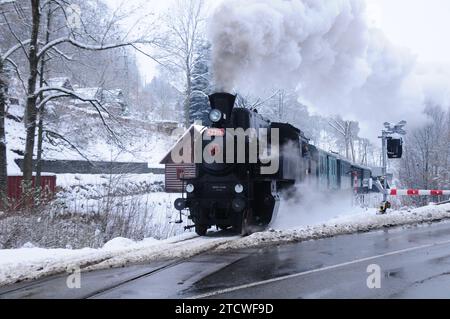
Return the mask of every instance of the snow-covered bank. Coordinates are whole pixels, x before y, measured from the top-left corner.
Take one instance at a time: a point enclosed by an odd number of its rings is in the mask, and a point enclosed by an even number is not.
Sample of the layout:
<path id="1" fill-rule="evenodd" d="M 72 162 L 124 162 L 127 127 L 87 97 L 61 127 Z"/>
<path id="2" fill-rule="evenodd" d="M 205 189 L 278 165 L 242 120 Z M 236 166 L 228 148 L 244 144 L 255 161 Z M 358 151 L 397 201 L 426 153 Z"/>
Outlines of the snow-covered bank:
<path id="1" fill-rule="evenodd" d="M 73 188 L 77 186 L 96 185 L 103 186 L 101 185 L 107 186 L 110 184 L 118 184 L 118 181 L 120 181 L 122 187 L 127 187 L 141 184 L 145 183 L 150 184 L 160 184 L 164 182 L 164 175 L 159 175 L 149 173 L 151 174 L 110 174 L 112 175 L 104 174 L 57 174 L 58 187 L 65 188 L 63 189 Z"/>
<path id="2" fill-rule="evenodd" d="M 100 269 L 145 261 L 149 262 L 182 258 L 187 258 L 212 249 L 228 241 L 237 239 L 234 237 L 212 237 L 198 238 L 194 233 L 188 233 L 165 240 L 147 239 L 137 242 L 123 238 L 116 238 L 108 242 L 100 249 L 85 248 L 76 250 L 66 249 L 48 249 L 26 246 L 28 248 L 0 250 L 0 286 L 60 273 L 64 273 L 77 267 L 84 270 Z"/>
<path id="3" fill-rule="evenodd" d="M 436 206 L 434 205 L 408 210 L 392 211 L 385 215 L 378 215 L 376 209 L 369 209 L 366 211 L 334 218 L 324 223 L 312 226 L 307 226 L 296 229 L 284 230 L 271 230 L 254 234 L 250 236 L 228 243 L 217 248 L 221 250 L 237 249 L 298 242 L 307 240 L 325 238 L 340 235 L 361 232 L 366 232 L 383 228 L 437 221 L 450 218 L 450 204 Z"/>
<path id="4" fill-rule="evenodd" d="M 5 250 L 0 250 L 0 286 L 28 279 L 34 279 L 58 273 L 63 273 L 67 270 L 77 266 L 84 270 L 90 270 L 121 266 L 131 263 L 148 262 L 162 260 L 188 258 L 203 252 L 214 250 L 221 251 L 281 244 L 297 242 L 359 232 L 364 232 L 383 228 L 437 221 L 450 218 L 450 204 L 436 206 L 430 206 L 409 210 L 392 211 L 385 215 L 377 215 L 375 209 L 363 210 L 354 213 L 331 219 L 323 223 L 290 230 L 272 230 L 254 234 L 248 237 L 221 237 L 222 233 L 200 238 L 191 232 L 165 240 L 147 239 L 137 242 L 122 238 L 113 239 L 98 249 L 87 248 L 75 250 L 67 249 L 59 249 L 25 248 Z"/>
<path id="5" fill-rule="evenodd" d="M 185 233 L 184 227 L 190 224 L 190 220 L 184 217 L 184 222 L 180 224 L 174 222 L 179 219 L 179 213 L 173 207 L 173 203 L 178 195 L 158 192 L 143 194 L 116 196 L 105 196 L 105 190 L 94 187 L 78 187 L 59 194 L 55 202 L 41 208 L 32 214 L 22 213 L 0 215 L 0 249 L 10 249 L 19 248 L 29 242 L 37 247 L 46 248 L 67 248 L 79 249 L 88 247 L 93 248 L 100 248 L 107 242 L 117 237 L 123 237 L 138 241 L 149 237 L 162 240 Z M 100 198 L 89 198 L 96 195 Z"/>

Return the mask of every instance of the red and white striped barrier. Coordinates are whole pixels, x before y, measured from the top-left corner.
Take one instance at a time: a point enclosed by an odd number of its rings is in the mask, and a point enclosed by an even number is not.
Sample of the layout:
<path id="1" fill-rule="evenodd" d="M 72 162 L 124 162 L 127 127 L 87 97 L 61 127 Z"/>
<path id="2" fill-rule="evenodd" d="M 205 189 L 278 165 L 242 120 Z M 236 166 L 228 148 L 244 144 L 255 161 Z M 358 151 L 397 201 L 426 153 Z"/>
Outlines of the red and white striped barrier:
<path id="1" fill-rule="evenodd" d="M 395 196 L 435 196 L 450 195 L 450 190 L 418 190 L 410 189 L 404 190 L 394 189 L 390 189 L 390 194 L 388 195 Z"/>

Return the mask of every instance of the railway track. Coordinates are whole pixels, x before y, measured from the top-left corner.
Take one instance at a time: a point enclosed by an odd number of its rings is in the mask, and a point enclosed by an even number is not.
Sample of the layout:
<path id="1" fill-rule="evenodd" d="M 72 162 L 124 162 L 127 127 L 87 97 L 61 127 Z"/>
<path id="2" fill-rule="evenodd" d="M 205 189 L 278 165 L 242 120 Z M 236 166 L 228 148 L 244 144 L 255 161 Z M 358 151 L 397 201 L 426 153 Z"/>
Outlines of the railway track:
<path id="1" fill-rule="evenodd" d="M 180 249 L 184 246 L 207 245 L 198 252 L 188 257 L 180 257 L 170 260 L 168 259 L 160 261 L 138 262 L 133 263 L 132 259 L 120 268 L 113 267 L 109 268 L 108 262 L 116 257 L 115 256 L 98 261 L 86 267 L 86 265 L 82 268 L 81 277 L 81 289 L 70 289 L 66 286 L 69 273 L 60 273 L 32 281 L 24 282 L 10 286 L 0 287 L 0 299 L 32 298 L 67 298 L 84 299 L 101 297 L 101 295 L 119 288 L 123 286 L 154 275 L 184 263 L 189 263 L 192 259 L 208 253 L 219 245 L 237 238 L 236 236 L 224 238 L 223 237 L 226 232 L 220 231 L 211 235 L 208 239 L 196 237 L 174 242 L 170 249 Z M 130 253 L 139 253 L 139 249 Z"/>
<path id="2" fill-rule="evenodd" d="M 137 276 L 128 279 L 114 285 L 109 286 L 105 288 L 92 293 L 85 296 L 83 299 L 91 299 L 96 297 L 100 297 L 103 294 L 107 292 L 118 288 L 134 281 L 136 281 L 145 277 L 154 275 L 162 271 L 166 270 L 184 262 L 185 262 L 191 258 L 189 258 L 185 260 L 179 260 L 171 262 L 168 264 L 157 268 L 153 270 Z"/>
<path id="3" fill-rule="evenodd" d="M 2 289 L 0 287 L 0 299 L 32 298 L 67 298 L 86 299 L 91 298 L 136 280 L 155 274 L 188 260 L 189 259 L 181 259 L 170 261 L 154 267 L 149 267 L 149 270 L 145 270 L 145 265 L 134 265 L 131 267 L 143 268 L 139 270 L 130 270 L 131 275 L 124 273 L 122 279 L 107 285 L 103 285 L 99 288 L 90 289 L 79 291 L 65 287 L 65 293 L 67 294 L 62 296 L 56 293 L 52 296 L 50 295 L 46 296 L 41 294 L 44 287 L 59 286 L 62 288 L 67 279 L 69 274 L 58 274 L 30 282 L 25 282 L 12 286 L 7 286 Z M 106 270 L 98 270 L 90 272 L 82 272 L 81 277 L 83 281 L 88 281 L 98 273 L 104 273 L 108 271 L 115 273 L 115 269 L 110 269 Z"/>

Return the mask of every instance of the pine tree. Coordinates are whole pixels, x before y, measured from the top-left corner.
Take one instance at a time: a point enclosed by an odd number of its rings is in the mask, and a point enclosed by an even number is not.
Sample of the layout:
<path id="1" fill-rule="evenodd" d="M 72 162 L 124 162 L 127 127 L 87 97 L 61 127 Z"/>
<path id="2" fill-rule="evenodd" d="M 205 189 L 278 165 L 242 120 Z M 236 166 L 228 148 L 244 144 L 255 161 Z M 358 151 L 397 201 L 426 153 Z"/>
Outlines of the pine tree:
<path id="1" fill-rule="evenodd" d="M 192 78 L 192 92 L 190 100 L 189 118 L 191 124 L 197 121 L 202 121 L 203 125 L 209 125 L 209 111 L 208 96 L 211 92 L 211 85 L 209 68 L 210 54 L 210 44 L 203 44 L 200 48 L 193 71 Z"/>

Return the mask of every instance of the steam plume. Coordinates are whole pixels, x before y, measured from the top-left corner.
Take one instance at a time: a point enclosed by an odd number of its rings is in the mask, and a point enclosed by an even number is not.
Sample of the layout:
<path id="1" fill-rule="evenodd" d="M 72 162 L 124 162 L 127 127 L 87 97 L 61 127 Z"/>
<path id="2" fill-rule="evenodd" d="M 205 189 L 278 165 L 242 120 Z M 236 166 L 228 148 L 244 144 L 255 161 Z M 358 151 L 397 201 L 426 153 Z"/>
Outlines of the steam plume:
<path id="1" fill-rule="evenodd" d="M 322 114 L 340 114 L 347 118 L 361 121 L 362 134 L 374 135 L 386 120 L 395 121 L 405 119 L 414 124 L 424 120 L 421 113 L 425 102 L 437 96 L 448 96 L 448 88 L 430 89 L 432 75 L 418 74 L 415 58 L 412 54 L 391 44 L 379 30 L 371 28 L 367 22 L 365 1 L 360 0 L 228 0 L 218 5 L 209 20 L 210 40 L 212 44 L 213 69 L 217 88 L 229 91 L 235 89 L 250 91 L 255 93 L 267 87 L 295 88 L 299 95 L 299 99 Z"/>

